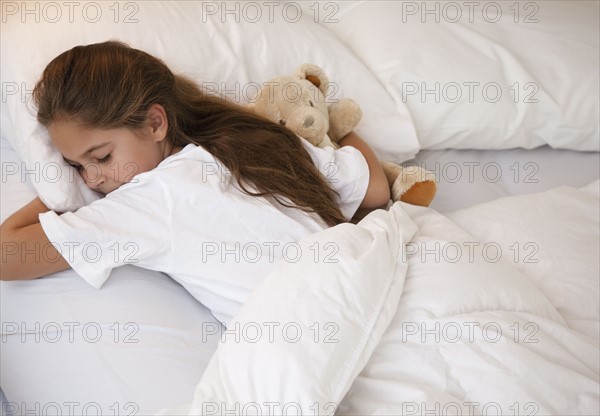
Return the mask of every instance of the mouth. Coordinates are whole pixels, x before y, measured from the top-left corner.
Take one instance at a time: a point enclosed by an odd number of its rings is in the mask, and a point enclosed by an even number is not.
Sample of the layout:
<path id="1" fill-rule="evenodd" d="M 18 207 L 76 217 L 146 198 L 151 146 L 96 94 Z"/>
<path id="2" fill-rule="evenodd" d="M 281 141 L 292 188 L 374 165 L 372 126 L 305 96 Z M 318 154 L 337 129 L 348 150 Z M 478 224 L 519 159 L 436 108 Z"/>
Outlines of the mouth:
<path id="1" fill-rule="evenodd" d="M 92 191 L 101 195 L 104 196 L 108 193 L 103 190 L 98 188 L 95 189 L 91 188 L 90 188 Z"/>
<path id="2" fill-rule="evenodd" d="M 117 185 L 119 186 L 111 187 L 106 187 L 106 186 L 95 188 L 97 189 L 91 189 L 94 191 L 104 196 L 113 191 L 119 188 L 122 185 Z"/>
<path id="3" fill-rule="evenodd" d="M 118 189 L 126 183 L 126 182 L 122 183 L 114 183 L 110 185 L 106 185 L 104 182 L 102 185 L 95 188 L 89 187 L 91 190 L 95 192 L 104 196 Z"/>

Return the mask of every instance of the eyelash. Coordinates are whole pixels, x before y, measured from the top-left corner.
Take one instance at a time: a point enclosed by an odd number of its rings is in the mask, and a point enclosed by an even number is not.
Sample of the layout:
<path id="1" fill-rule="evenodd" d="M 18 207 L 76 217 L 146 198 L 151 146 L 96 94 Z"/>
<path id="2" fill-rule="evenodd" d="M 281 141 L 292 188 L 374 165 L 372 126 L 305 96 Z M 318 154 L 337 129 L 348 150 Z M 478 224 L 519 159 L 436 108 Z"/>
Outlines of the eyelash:
<path id="1" fill-rule="evenodd" d="M 105 157 L 98 159 L 97 160 L 98 163 L 107 163 L 110 159 L 111 155 L 110 153 L 105 156 Z M 80 170 L 84 167 L 81 165 L 69 164 L 78 170 Z"/>
<path id="2" fill-rule="evenodd" d="M 98 160 L 98 163 L 105 163 L 109 161 L 111 155 L 110 153 L 108 154 L 104 157 L 100 159 L 96 159 Z"/>

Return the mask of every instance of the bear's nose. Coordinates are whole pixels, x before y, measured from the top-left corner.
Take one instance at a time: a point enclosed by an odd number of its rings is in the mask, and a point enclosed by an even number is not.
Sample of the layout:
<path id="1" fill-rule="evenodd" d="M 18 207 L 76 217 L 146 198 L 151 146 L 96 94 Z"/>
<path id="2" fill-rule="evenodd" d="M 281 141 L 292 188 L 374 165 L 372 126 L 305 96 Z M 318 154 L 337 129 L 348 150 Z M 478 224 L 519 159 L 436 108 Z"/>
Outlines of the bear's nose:
<path id="1" fill-rule="evenodd" d="M 309 117 L 305 118 L 303 125 L 305 128 L 309 127 L 313 125 L 315 120 L 314 120 L 313 116 L 307 116 Z"/>

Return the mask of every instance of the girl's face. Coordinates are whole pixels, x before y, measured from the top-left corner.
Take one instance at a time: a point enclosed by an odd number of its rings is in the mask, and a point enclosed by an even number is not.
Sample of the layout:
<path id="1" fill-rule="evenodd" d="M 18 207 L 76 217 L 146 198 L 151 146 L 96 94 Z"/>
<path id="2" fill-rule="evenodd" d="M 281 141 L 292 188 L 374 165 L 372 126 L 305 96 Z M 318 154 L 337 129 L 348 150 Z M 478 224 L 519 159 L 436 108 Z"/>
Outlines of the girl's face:
<path id="1" fill-rule="evenodd" d="M 54 146 L 60 151 L 67 162 L 78 169 L 87 186 L 100 193 L 106 194 L 131 181 L 135 175 L 152 170 L 169 155 L 170 147 L 164 139 L 166 135 L 166 119 L 155 119 L 147 126 L 136 132 L 126 128 L 106 129 L 91 128 L 71 120 L 58 120 L 53 122 L 47 127 Z"/>

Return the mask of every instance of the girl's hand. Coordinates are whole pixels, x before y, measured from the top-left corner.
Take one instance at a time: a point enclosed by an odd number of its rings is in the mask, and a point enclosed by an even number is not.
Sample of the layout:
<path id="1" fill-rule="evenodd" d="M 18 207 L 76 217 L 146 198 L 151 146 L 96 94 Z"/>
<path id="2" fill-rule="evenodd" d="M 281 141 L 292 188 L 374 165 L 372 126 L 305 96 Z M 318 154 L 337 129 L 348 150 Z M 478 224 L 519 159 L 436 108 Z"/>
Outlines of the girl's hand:
<path id="1" fill-rule="evenodd" d="M 0 225 L 0 243 L 1 249 L 0 272 L 0 280 L 19 280 L 32 279 L 63 270 L 70 267 L 59 251 L 50 243 L 39 222 L 39 214 L 49 210 L 38 197 L 13 214 Z"/>

